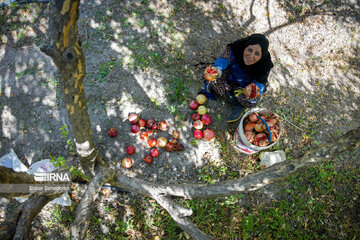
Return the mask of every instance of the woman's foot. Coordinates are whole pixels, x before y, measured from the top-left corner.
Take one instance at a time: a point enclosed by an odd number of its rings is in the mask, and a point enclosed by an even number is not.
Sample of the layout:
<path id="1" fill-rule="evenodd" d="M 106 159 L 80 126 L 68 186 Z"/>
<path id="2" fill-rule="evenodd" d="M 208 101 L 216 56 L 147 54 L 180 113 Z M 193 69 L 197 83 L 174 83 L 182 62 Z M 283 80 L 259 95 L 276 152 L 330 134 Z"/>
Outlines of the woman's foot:
<path id="1" fill-rule="evenodd" d="M 228 118 L 227 117 L 227 122 L 230 123 L 236 122 L 236 121 L 240 120 L 241 116 L 245 109 L 246 108 L 240 105 L 234 105 L 232 111 L 232 112 Z"/>
<path id="2" fill-rule="evenodd" d="M 233 105 L 237 105 L 239 104 L 233 95 L 232 96 L 228 90 L 223 96 L 227 101 Z"/>

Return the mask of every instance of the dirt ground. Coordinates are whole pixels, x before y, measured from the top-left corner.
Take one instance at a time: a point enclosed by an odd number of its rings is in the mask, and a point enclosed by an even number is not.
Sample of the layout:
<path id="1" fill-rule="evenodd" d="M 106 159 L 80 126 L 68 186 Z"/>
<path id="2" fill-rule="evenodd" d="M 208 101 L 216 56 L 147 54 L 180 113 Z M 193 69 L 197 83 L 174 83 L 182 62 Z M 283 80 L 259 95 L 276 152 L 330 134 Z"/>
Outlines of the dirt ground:
<path id="1" fill-rule="evenodd" d="M 187 105 L 189 100 L 194 99 L 202 84 L 202 73 L 206 65 L 213 62 L 228 43 L 252 33 L 259 32 L 267 35 L 270 43 L 269 49 L 275 66 L 269 77 L 269 87 L 259 106 L 270 109 L 280 115 L 285 130 L 275 150 L 284 150 L 289 158 L 298 156 L 307 150 L 359 126 L 360 122 L 359 33 L 359 4 L 356 0 L 339 4 L 335 1 L 277 1 L 273 0 L 243 1 L 114 1 L 96 1 L 82 1 L 80 8 L 79 33 L 86 59 L 86 69 L 85 88 L 95 141 L 105 159 L 116 169 L 128 175 L 157 182 L 177 183 L 198 182 L 201 176 L 199 169 L 222 165 L 241 176 L 256 171 L 259 161 L 257 156 L 248 156 L 237 151 L 233 145 L 233 134 L 238 124 L 227 124 L 224 120 L 230 112 L 230 107 L 222 99 L 206 102 L 214 121 L 210 126 L 217 132 L 217 139 L 210 143 L 201 141 L 194 146 L 190 116 L 192 112 Z M 66 156 L 69 162 L 74 160 L 65 139 L 61 137 L 61 127 L 69 125 L 58 82 L 57 70 L 50 58 L 40 51 L 40 45 L 45 41 L 47 25 L 47 4 L 31 6 L 20 13 L 2 9 L 0 60 L 0 112 L 1 116 L 0 135 L 0 156 L 5 155 L 12 148 L 26 165 L 54 156 Z M 131 112 L 139 113 L 146 119 L 167 120 L 171 130 L 176 129 L 180 132 L 185 149 L 184 153 L 168 153 L 162 150 L 152 165 L 148 165 L 141 159 L 150 150 L 138 137 L 131 133 L 127 115 Z M 119 161 L 126 156 L 125 148 L 129 144 L 135 146 L 134 165 L 129 171 L 119 167 Z M 109 138 L 105 132 L 111 127 L 117 127 L 119 134 L 116 138 Z M 214 181 L 225 180 L 228 176 L 218 175 Z M 166 137 L 169 133 L 157 133 Z M 172 97 L 179 101 L 171 101 Z"/>

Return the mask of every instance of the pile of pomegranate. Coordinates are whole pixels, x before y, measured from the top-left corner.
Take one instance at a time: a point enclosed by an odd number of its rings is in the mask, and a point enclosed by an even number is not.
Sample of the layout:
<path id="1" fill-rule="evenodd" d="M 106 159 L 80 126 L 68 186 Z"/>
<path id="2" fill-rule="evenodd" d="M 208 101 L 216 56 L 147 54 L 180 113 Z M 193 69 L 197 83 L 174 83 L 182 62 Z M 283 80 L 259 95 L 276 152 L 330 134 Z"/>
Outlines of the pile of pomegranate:
<path id="1" fill-rule="evenodd" d="M 208 141 L 210 141 L 215 138 L 215 132 L 207 127 L 211 124 L 212 120 L 211 116 L 208 113 L 208 109 L 203 105 L 207 100 L 206 96 L 202 94 L 198 94 L 196 98 L 196 100 L 191 100 L 189 103 L 189 107 L 196 112 L 193 113 L 191 117 L 193 121 L 193 126 L 195 130 L 194 130 L 193 134 L 196 139 L 204 139 Z"/>
<path id="2" fill-rule="evenodd" d="M 161 148 L 168 152 L 180 152 L 184 151 L 184 147 L 179 141 L 180 137 L 180 133 L 175 130 L 172 132 L 168 138 L 162 137 L 156 137 L 156 133 L 160 131 L 165 132 L 168 130 L 168 123 L 164 120 L 160 121 L 156 121 L 153 119 L 147 119 L 140 118 L 140 115 L 136 113 L 131 113 L 128 115 L 128 119 L 131 124 L 130 131 L 136 135 L 140 137 L 141 141 L 142 139 L 150 149 L 149 153 L 144 156 L 144 161 L 149 164 L 151 164 L 154 158 L 158 157 L 160 153 Z M 135 154 L 135 147 L 128 145 L 125 150 L 129 156 L 122 160 L 122 167 L 126 168 L 130 168 L 132 166 L 133 162 L 129 155 Z M 117 130 L 114 128 L 110 128 L 107 132 L 110 137 L 114 138 L 117 134 Z"/>
<path id="3" fill-rule="evenodd" d="M 243 128 L 244 134 L 247 140 L 252 144 L 260 147 L 264 147 L 274 142 L 276 142 L 279 137 L 279 123 L 278 117 L 274 114 L 267 114 L 261 115 L 255 112 L 245 118 L 243 122 Z M 270 130 L 271 134 L 271 139 L 269 139 L 269 133 L 267 128 L 265 124 L 259 118 L 259 117 L 263 119 L 267 124 Z"/>

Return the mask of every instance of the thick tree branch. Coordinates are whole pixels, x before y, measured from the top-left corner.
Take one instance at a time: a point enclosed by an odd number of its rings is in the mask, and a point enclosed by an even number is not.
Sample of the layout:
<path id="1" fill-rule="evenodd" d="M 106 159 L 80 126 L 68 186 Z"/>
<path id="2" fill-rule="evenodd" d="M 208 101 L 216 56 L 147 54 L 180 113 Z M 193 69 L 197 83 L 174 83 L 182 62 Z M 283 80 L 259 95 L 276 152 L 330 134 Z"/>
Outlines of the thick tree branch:
<path id="1" fill-rule="evenodd" d="M 16 231 L 16 232 L 13 239 L 16 240 L 22 240 L 29 239 L 29 234 L 31 229 L 32 223 L 35 218 L 46 204 L 54 199 L 59 196 L 61 195 L 59 194 L 49 196 L 45 195 L 35 195 L 29 198 L 22 206 L 22 211 L 21 216 L 17 224 Z"/>
<path id="2" fill-rule="evenodd" d="M 29 174 L 25 172 L 16 172 L 12 169 L 0 166 L 0 197 L 10 198 L 15 197 L 28 197 L 32 195 L 38 191 L 32 191 L 29 187 L 37 187 L 42 186 L 40 187 L 47 186 L 49 190 L 51 186 L 54 187 L 62 185 L 62 186 L 67 185 L 71 182 L 61 182 L 35 181 L 34 176 Z M 61 189 L 58 190 L 54 188 L 54 191 L 47 190 L 47 192 L 42 195 L 51 195 L 65 192 Z M 62 169 L 58 169 L 52 173 L 62 172 Z"/>
<path id="3" fill-rule="evenodd" d="M 192 210 L 183 207 L 178 204 L 170 199 L 166 197 L 160 196 L 154 196 L 154 198 L 163 208 L 167 210 L 177 224 L 187 233 L 192 237 L 197 240 L 201 240 L 212 239 L 211 237 L 207 235 L 203 232 L 194 224 L 189 220 L 188 220 L 186 216 L 190 216 L 192 214 Z"/>
<path id="4" fill-rule="evenodd" d="M 0 184 L 1 186 L 0 197 L 10 198 L 15 197 L 26 197 L 30 195 L 30 193 L 26 192 L 20 193 L 22 192 L 17 192 L 13 191 L 13 187 L 17 185 L 14 184 L 22 184 L 27 183 L 32 184 L 36 184 L 32 175 L 22 172 L 16 172 L 12 169 L 1 166 L 0 167 Z"/>
<path id="5" fill-rule="evenodd" d="M 35 183 L 33 175 L 31 175 L 25 172 L 15 172 L 13 169 L 1 166 L 0 167 L 0 184 L 4 184 L 15 183 L 13 184 L 22 183 Z"/>
<path id="6" fill-rule="evenodd" d="M 329 159 L 334 155 L 355 146 L 360 147 L 360 128 L 357 128 L 330 142 L 321 145 L 316 149 L 310 150 L 300 158 L 279 163 L 262 171 L 258 172 L 236 180 L 222 182 L 215 184 L 195 184 L 175 185 L 159 184 L 146 182 L 135 178 L 130 178 L 118 173 L 115 178 L 111 183 L 115 186 L 123 188 L 148 196 L 152 197 L 157 200 L 159 204 L 165 208 L 180 227 L 195 239 L 209 239 L 210 237 L 205 234 L 200 230 L 185 217 L 192 212 L 182 208 L 167 197 L 174 196 L 189 199 L 194 199 L 209 198 L 225 196 L 236 194 L 243 192 L 253 191 L 280 179 L 287 177 L 303 169 L 316 165 Z"/>
<path id="7" fill-rule="evenodd" d="M 211 184 L 195 184 L 173 185 L 150 183 L 137 179 L 127 177 L 121 174 L 117 174 L 115 181 L 111 183 L 115 186 L 149 196 L 172 196 L 181 197 L 187 199 L 196 199 L 218 197 L 231 195 L 246 192 L 253 191 L 282 178 L 284 178 L 301 170 L 315 165 L 330 159 L 333 155 L 355 146 L 360 146 L 360 127 L 349 132 L 342 136 L 337 138 L 330 142 L 321 145 L 317 148 L 309 151 L 301 158 L 290 160 L 276 164 L 266 169 L 239 179 Z"/>
<path id="8" fill-rule="evenodd" d="M 89 184 L 85 192 L 82 197 L 80 202 L 77 208 L 76 217 L 72 225 L 71 230 L 71 239 L 84 239 L 90 222 L 90 217 L 92 213 L 93 208 L 93 204 L 96 199 L 99 192 L 103 184 L 107 182 L 114 177 L 115 171 L 108 168 L 99 168 L 95 176 Z"/>

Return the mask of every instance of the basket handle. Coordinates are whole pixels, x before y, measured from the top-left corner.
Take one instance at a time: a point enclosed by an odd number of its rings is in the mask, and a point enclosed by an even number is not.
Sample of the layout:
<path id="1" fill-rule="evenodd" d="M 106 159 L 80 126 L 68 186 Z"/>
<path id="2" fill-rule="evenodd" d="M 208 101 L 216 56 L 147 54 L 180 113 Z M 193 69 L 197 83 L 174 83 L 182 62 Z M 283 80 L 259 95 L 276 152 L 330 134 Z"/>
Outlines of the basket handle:
<path id="1" fill-rule="evenodd" d="M 265 120 L 259 116 L 258 117 L 265 125 L 268 131 L 269 135 L 269 143 L 271 143 L 271 132 L 269 127 Z"/>

